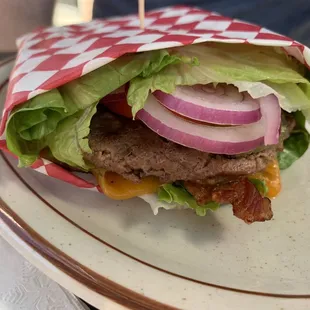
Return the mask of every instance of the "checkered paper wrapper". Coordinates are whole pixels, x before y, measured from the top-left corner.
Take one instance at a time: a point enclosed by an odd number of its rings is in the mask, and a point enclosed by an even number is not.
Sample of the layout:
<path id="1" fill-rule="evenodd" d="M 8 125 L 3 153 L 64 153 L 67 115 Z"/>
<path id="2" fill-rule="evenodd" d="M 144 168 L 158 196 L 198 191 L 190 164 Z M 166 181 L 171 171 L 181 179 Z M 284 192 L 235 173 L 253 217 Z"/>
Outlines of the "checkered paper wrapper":
<path id="1" fill-rule="evenodd" d="M 196 8 L 183 6 L 174 6 L 148 12 L 145 17 L 145 30 L 140 29 L 138 15 L 132 15 L 92 21 L 88 23 L 63 27 L 54 27 L 42 29 L 19 38 L 17 44 L 19 50 L 14 69 L 11 74 L 8 89 L 7 97 L 0 127 L 0 149 L 6 149 L 4 130 L 7 119 L 11 110 L 16 106 L 40 94 L 60 86 L 92 71 L 108 63 L 125 54 L 174 47 L 211 41 L 216 42 L 251 44 L 257 45 L 281 47 L 289 54 L 293 56 L 308 67 L 310 67 L 310 49 L 298 42 L 259 26 Z M 95 182 L 87 180 L 83 177 L 68 171 L 44 158 L 39 158 L 31 167 L 37 171 L 80 187 L 100 191 Z"/>

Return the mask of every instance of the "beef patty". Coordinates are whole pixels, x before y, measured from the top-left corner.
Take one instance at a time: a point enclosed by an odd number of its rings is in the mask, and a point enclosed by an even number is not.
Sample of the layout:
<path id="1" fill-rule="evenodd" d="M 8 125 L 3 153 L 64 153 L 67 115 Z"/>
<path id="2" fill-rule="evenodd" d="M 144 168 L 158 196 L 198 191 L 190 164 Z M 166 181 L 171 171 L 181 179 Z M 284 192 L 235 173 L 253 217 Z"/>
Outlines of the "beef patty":
<path id="1" fill-rule="evenodd" d="M 227 178 L 251 174 L 264 169 L 268 164 L 276 155 L 278 149 L 281 145 L 262 148 L 256 152 L 235 156 L 218 155 L 206 153 L 179 145 L 163 138 L 148 128 L 141 121 L 134 121 L 111 113 L 101 106 L 98 106 L 98 110 L 91 123 L 91 129 L 89 137 L 89 143 L 92 153 L 84 155 L 85 160 L 91 163 L 96 167 L 115 172 L 134 182 L 139 182 L 140 179 L 146 176 L 157 176 L 161 182 L 170 183 L 179 180 L 199 182 L 209 184 L 213 184 Z"/>

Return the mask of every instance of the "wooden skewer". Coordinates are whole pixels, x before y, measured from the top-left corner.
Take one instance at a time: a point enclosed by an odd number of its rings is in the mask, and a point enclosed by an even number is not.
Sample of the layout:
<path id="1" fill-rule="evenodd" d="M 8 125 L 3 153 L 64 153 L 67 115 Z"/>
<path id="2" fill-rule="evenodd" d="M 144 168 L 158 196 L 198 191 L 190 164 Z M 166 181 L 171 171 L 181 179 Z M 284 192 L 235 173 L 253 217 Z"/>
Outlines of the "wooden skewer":
<path id="1" fill-rule="evenodd" d="M 145 22 L 144 24 L 145 14 L 145 0 L 138 0 L 139 17 L 140 21 L 140 28 L 143 29 L 145 28 Z"/>

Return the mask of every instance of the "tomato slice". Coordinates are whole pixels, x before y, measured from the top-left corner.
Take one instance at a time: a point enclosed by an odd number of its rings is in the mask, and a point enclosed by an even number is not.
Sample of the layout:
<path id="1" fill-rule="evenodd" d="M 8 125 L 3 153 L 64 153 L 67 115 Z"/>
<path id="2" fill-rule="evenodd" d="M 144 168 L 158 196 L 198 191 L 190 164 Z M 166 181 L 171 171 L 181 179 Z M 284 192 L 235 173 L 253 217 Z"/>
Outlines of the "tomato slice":
<path id="1" fill-rule="evenodd" d="M 101 99 L 100 103 L 105 105 L 110 111 L 128 118 L 132 118 L 133 117 L 131 109 L 133 109 L 128 105 L 127 100 L 127 86 L 124 86 L 115 91 Z"/>
<path id="2" fill-rule="evenodd" d="M 121 115 L 127 118 L 131 118 L 133 117 L 132 113 L 131 108 L 127 103 L 126 97 L 122 99 L 122 95 L 115 95 L 115 97 L 119 97 L 112 100 L 111 99 L 107 100 L 106 99 L 102 99 L 101 102 L 103 104 L 111 111 L 116 114 Z"/>
<path id="3" fill-rule="evenodd" d="M 143 179 L 139 183 L 135 183 L 124 178 L 118 174 L 113 172 L 105 172 L 103 176 L 98 174 L 94 173 L 96 176 L 99 184 L 101 188 L 105 195 L 112 199 L 117 200 L 129 199 L 135 197 L 147 194 L 155 193 L 158 189 L 160 185 L 158 178 L 154 177 L 147 177 Z"/>
<path id="4" fill-rule="evenodd" d="M 264 180 L 269 189 L 267 195 L 268 198 L 273 198 L 277 196 L 280 192 L 282 187 L 281 184 L 280 168 L 278 162 L 275 158 L 266 168 L 266 169 L 253 175 L 251 175 L 251 178 L 255 178 L 257 179 Z"/>

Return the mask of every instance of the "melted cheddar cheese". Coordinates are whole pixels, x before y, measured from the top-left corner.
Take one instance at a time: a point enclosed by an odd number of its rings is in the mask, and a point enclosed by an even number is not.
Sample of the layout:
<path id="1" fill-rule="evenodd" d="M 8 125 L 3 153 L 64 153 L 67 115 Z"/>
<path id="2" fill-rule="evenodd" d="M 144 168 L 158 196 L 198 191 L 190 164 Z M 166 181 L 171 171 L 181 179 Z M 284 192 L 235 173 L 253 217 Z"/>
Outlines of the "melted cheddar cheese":
<path id="1" fill-rule="evenodd" d="M 113 172 L 106 172 L 102 175 L 94 173 L 101 188 L 105 195 L 112 199 L 117 200 L 121 200 L 128 199 L 146 194 L 155 193 L 158 189 L 160 185 L 158 178 L 154 177 L 147 177 L 143 179 L 139 183 L 135 183 L 131 181 L 124 178 L 118 174 Z"/>
<path id="2" fill-rule="evenodd" d="M 158 189 L 160 185 L 158 178 L 154 177 L 147 177 L 143 179 L 139 183 L 135 183 L 131 181 L 124 178 L 118 174 L 113 172 L 104 172 L 100 173 L 98 172 L 93 172 L 97 179 L 98 183 L 105 195 L 112 199 L 117 200 L 121 200 L 128 199 L 146 194 L 155 193 Z M 268 192 L 266 196 L 269 198 L 274 198 L 280 193 L 281 189 L 281 182 L 279 165 L 277 160 L 274 160 L 267 166 L 265 170 L 261 171 L 250 176 L 252 178 L 259 179 L 265 181 L 268 188 Z"/>
<path id="3" fill-rule="evenodd" d="M 280 170 L 279 165 L 277 160 L 276 159 L 270 163 L 266 168 L 266 169 L 260 172 L 251 175 L 251 178 L 254 178 L 259 179 L 265 181 L 268 188 L 267 198 L 273 198 L 277 196 L 280 193 L 281 189 L 281 183 Z"/>

